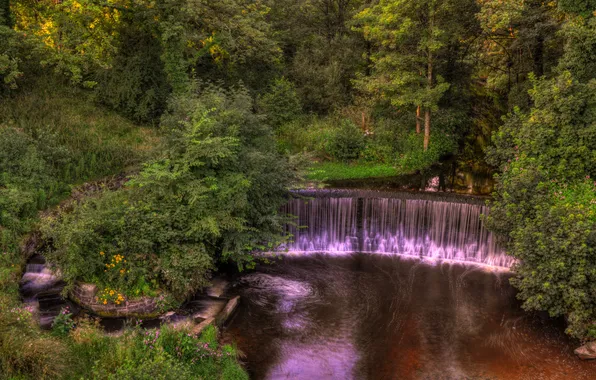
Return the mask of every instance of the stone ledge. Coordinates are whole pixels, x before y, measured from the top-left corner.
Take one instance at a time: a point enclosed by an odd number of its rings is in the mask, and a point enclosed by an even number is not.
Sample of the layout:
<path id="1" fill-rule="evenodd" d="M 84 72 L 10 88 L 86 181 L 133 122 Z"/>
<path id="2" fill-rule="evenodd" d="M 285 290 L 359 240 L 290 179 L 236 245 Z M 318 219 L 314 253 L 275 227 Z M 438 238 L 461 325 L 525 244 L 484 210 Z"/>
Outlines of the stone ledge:
<path id="1" fill-rule="evenodd" d="M 82 307 L 101 317 L 129 317 L 144 318 L 148 319 L 157 317 L 161 314 L 158 305 L 163 296 L 155 297 L 142 297 L 130 300 L 125 300 L 123 304 L 119 305 L 111 304 L 104 304 L 97 301 L 96 296 L 98 290 L 96 285 L 92 284 L 82 283 L 76 285 L 70 293 L 70 298 Z"/>

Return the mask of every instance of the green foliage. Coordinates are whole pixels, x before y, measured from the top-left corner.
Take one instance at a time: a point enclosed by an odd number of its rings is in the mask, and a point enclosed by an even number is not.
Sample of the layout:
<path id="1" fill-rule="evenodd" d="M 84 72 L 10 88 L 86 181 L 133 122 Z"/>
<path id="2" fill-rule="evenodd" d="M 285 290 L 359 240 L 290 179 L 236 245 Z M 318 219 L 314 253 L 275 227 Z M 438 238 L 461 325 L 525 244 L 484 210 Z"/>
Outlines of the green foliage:
<path id="1" fill-rule="evenodd" d="M 248 379 L 247 375 L 236 361 L 237 352 L 230 346 L 220 346 L 217 340 L 217 330 L 210 325 L 198 338 L 183 330 L 174 330 L 166 326 L 158 330 L 136 330 L 128 331 L 122 340 L 118 341 L 111 339 L 106 342 L 104 338 L 92 335 L 94 330 L 89 329 L 83 332 L 88 337 L 83 345 L 93 346 L 99 343 L 101 348 L 99 359 L 92 363 L 92 379 L 169 379 L 174 376 L 181 379 Z"/>
<path id="2" fill-rule="evenodd" d="M 259 98 L 259 105 L 265 115 L 269 124 L 276 129 L 297 119 L 302 114 L 302 108 L 294 84 L 285 78 L 275 79 L 268 92 Z"/>
<path id="3" fill-rule="evenodd" d="M 20 378 L 45 379 L 58 378 L 63 375 L 67 362 L 68 347 L 58 339 L 41 332 L 37 326 L 31 309 L 22 306 L 17 296 L 12 297 L 3 292 L 4 289 L 0 289 L 0 378 Z"/>
<path id="4" fill-rule="evenodd" d="M 579 62 L 587 62 L 580 51 L 588 55 L 593 51 L 594 40 L 590 31 L 594 24 L 573 21 L 562 29 L 567 35 L 566 53 L 561 62 L 561 71 L 552 79 L 535 79 L 530 93 L 534 105 L 528 113 L 518 111 L 509 117 L 499 132 L 494 135 L 495 146 L 488 151 L 488 161 L 501 169 L 499 183 L 488 221 L 490 228 L 509 239 L 507 252 L 520 260 L 515 268 L 517 276 L 512 282 L 520 290 L 519 297 L 524 301 L 523 307 L 529 310 L 546 310 L 552 316 L 567 316 L 569 334 L 580 339 L 593 339 L 596 335 L 596 254 L 596 182 L 592 181 L 596 174 L 596 80 L 593 73 L 587 73 Z"/>
<path id="5" fill-rule="evenodd" d="M 592 0 L 559 0 L 558 3 L 559 8 L 569 13 L 574 13 L 579 14 L 585 17 L 590 17 L 596 8 L 596 1 Z"/>
<path id="6" fill-rule="evenodd" d="M 349 104 L 352 99 L 352 81 L 363 61 L 362 44 L 358 36 L 344 34 L 335 36 L 330 40 L 326 37 L 318 35 L 313 35 L 299 46 L 289 68 L 291 77 L 299 84 L 297 90 L 307 111 L 323 114 L 336 110 Z"/>
<path id="7" fill-rule="evenodd" d="M 329 154 L 334 158 L 341 161 L 347 161 L 359 158 L 361 153 L 365 147 L 365 135 L 361 129 L 349 120 L 342 120 L 339 128 L 334 131 L 329 141 L 326 149 Z"/>
<path id="8" fill-rule="evenodd" d="M 137 21 L 131 21 L 119 27 L 117 52 L 112 61 L 110 69 L 105 69 L 99 76 L 99 85 L 97 89 L 97 96 L 100 101 L 133 120 L 143 122 L 148 122 L 157 119 L 165 109 L 170 87 L 161 58 L 162 54 L 160 42 L 155 36 L 155 31 L 150 30 L 152 24 L 146 20 L 142 19 Z"/>
<path id="9" fill-rule="evenodd" d="M 94 108 L 91 102 L 85 100 L 85 93 L 70 94 L 56 90 L 57 96 L 49 98 L 44 94 L 45 84 L 39 82 L 37 91 L 22 94 L 0 104 L 0 223 L 3 227 L 0 239 L 0 249 L 11 250 L 15 248 L 17 236 L 28 231 L 37 211 L 55 204 L 70 193 L 70 184 L 92 179 L 125 169 L 147 155 L 141 147 L 146 138 L 141 130 L 122 119 L 101 109 Z"/>
<path id="10" fill-rule="evenodd" d="M 55 318 L 52 324 L 52 331 L 55 335 L 60 336 L 66 336 L 74 328 L 75 324 L 72 319 L 72 315 L 68 307 L 62 309 L 58 315 Z"/>
<path id="11" fill-rule="evenodd" d="M 13 89 L 17 88 L 17 80 L 22 74 L 19 67 L 19 63 L 21 59 L 19 53 L 21 42 L 17 34 L 13 31 L 0 23 L 0 86 L 1 84 L 0 90 L 6 91 L 6 88 Z"/>
<path id="12" fill-rule="evenodd" d="M 501 100 L 510 111 L 516 106 L 526 110 L 532 105 L 527 92 L 531 87 L 530 73 L 539 76 L 550 74 L 557 64 L 563 42 L 557 32 L 563 19 L 557 7 L 557 2 L 527 1 L 510 1 L 488 0 L 482 2 L 477 16 L 484 38 L 476 40 L 478 48 L 477 58 L 479 62 L 477 69 L 479 77 L 484 79 L 491 92 L 502 96 Z"/>
<path id="13" fill-rule="evenodd" d="M 398 152 L 404 152 L 398 154 L 396 166 L 401 173 L 411 173 L 417 171 L 423 170 L 440 161 L 441 158 L 455 152 L 456 146 L 453 138 L 443 132 L 436 132 L 433 136 L 433 142 L 427 151 L 424 151 L 422 142 L 423 136 L 412 131 L 400 141 L 400 147 Z"/>
<path id="14" fill-rule="evenodd" d="M 64 213 L 57 219 L 51 218 L 44 223 L 43 231 L 55 248 L 46 256 L 62 270 L 64 279 L 71 285 L 78 280 L 91 281 L 130 296 L 135 296 L 144 290 L 139 284 L 149 282 L 181 299 L 204 287 L 216 262 L 231 262 L 241 268 L 254 265 L 253 250 L 268 249 L 280 243 L 283 221 L 276 211 L 286 198 L 287 189 L 295 175 L 287 159 L 277 153 L 271 131 L 252 110 L 252 100 L 243 88 L 229 92 L 213 87 L 205 87 L 201 94 L 173 99 L 169 112 L 164 117 L 161 127 L 169 131 L 167 147 L 164 156 L 145 165 L 144 169 L 121 191 L 109 192 L 78 205 L 73 212 Z"/>

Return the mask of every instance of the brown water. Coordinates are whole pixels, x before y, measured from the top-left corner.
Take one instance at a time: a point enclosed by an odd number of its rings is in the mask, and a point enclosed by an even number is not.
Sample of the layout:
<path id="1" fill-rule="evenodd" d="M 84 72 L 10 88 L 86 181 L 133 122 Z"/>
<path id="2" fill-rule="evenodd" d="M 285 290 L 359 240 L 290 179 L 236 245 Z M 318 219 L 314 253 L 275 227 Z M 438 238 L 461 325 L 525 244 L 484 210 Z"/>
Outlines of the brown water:
<path id="1" fill-rule="evenodd" d="M 596 363 L 582 362 L 572 354 L 577 342 L 571 341 L 564 335 L 561 323 L 539 315 L 523 312 L 508 281 L 510 274 L 471 264 L 430 263 L 398 256 L 367 254 L 352 254 L 341 257 L 315 254 L 281 259 L 277 264 L 261 268 L 240 278 L 230 292 L 243 296 L 241 306 L 224 333 L 227 340 L 233 340 L 244 355 L 250 374 L 257 379 L 596 379 Z"/>

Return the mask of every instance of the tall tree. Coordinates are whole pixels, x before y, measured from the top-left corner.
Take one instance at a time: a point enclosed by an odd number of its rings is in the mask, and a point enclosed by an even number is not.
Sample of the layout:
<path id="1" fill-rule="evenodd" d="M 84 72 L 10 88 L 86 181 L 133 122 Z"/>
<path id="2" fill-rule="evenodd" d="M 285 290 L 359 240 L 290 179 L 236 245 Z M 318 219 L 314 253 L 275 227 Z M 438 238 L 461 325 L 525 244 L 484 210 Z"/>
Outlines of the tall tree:
<path id="1" fill-rule="evenodd" d="M 596 197 L 596 73 L 593 62 L 596 49 L 596 17 L 569 16 L 562 30 L 565 52 L 552 78 L 531 79 L 533 87 L 530 93 L 533 105 L 526 113 L 518 108 L 494 136 L 495 146 L 488 151 L 488 161 L 499 168 L 498 184 L 488 221 L 489 228 L 508 238 L 507 252 L 520 260 L 515 269 L 516 277 L 512 282 L 519 290 L 518 297 L 523 300 L 524 309 L 547 311 L 552 317 L 565 316 L 569 324 L 566 332 L 580 339 L 596 339 Z"/>
<path id="2" fill-rule="evenodd" d="M 450 86 L 445 80 L 444 71 L 454 46 L 466 44 L 473 26 L 469 23 L 475 9 L 474 2 L 449 0 L 442 1 L 432 0 L 415 1 L 411 0 L 382 0 L 376 4 L 366 8 L 355 17 L 356 27 L 373 46 L 371 58 L 371 76 L 361 76 L 357 81 L 358 88 L 377 97 L 390 101 L 397 108 L 416 109 L 417 125 L 418 130 L 420 113 L 424 113 L 424 150 L 428 149 L 430 142 L 432 113 L 439 108 L 441 99 Z"/>
<path id="3" fill-rule="evenodd" d="M 555 2 L 547 2 L 536 0 L 523 1 L 519 0 L 504 1 L 496 0 L 480 0 L 480 10 L 476 16 L 481 23 L 482 33 L 476 41 L 476 59 L 479 76 L 486 84 L 490 91 L 503 99 L 506 106 L 511 110 L 516 106 L 526 109 L 532 104 L 527 92 L 532 86 L 529 80 L 529 74 L 533 72 L 535 76 L 550 75 L 562 53 L 560 35 L 556 33 L 564 19 Z"/>

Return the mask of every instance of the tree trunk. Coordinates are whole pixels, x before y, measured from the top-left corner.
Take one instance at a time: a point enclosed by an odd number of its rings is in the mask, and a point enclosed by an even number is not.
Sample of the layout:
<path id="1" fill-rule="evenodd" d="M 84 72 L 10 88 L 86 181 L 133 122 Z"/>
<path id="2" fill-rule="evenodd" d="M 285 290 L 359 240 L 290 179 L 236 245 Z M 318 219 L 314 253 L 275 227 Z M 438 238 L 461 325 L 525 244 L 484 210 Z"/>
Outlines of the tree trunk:
<path id="1" fill-rule="evenodd" d="M 431 113 L 430 109 L 427 108 L 425 111 L 425 115 L 424 120 L 425 118 L 424 139 L 424 151 L 427 151 L 429 146 L 430 140 L 430 135 L 431 117 Z"/>
<path id="2" fill-rule="evenodd" d="M 416 109 L 416 133 L 419 134 L 421 133 L 421 107 L 419 104 Z"/>

